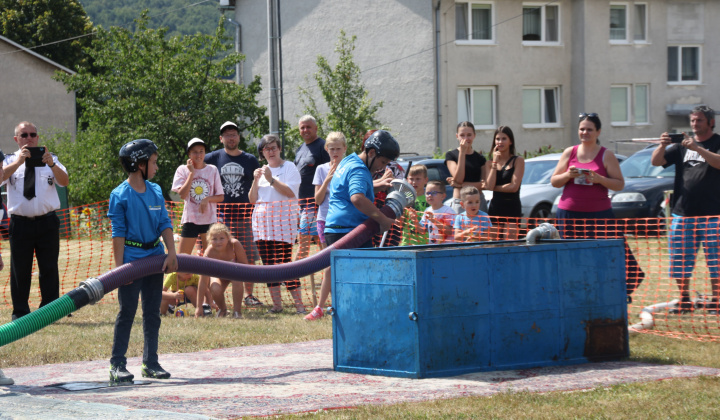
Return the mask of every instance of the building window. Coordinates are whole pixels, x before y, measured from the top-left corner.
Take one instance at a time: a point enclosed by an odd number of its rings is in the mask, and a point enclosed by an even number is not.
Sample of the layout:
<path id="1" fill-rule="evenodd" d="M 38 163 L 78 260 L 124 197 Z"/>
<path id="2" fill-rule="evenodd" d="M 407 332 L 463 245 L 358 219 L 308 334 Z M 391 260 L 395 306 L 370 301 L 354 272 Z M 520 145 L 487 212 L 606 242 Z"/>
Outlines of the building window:
<path id="1" fill-rule="evenodd" d="M 633 38 L 635 42 L 647 42 L 647 4 L 635 4 L 634 7 L 633 32 L 634 34 Z"/>
<path id="2" fill-rule="evenodd" d="M 558 127 L 560 122 L 559 119 L 559 87 L 523 87 L 522 105 L 523 113 L 523 126 L 531 128 L 534 127 Z"/>
<path id="3" fill-rule="evenodd" d="M 488 3 L 471 2 L 467 3 L 456 3 L 456 41 L 465 41 L 486 42 L 493 41 L 494 37 L 493 18 L 493 3 Z"/>
<path id="4" fill-rule="evenodd" d="M 625 5 L 612 4 L 610 7 L 610 41 L 616 41 L 627 42 L 627 6 Z"/>
<path id="5" fill-rule="evenodd" d="M 634 86 L 634 119 L 636 124 L 649 124 L 649 85 L 645 84 L 638 84 Z"/>
<path id="6" fill-rule="evenodd" d="M 668 46 L 668 82 L 680 84 L 695 83 L 699 83 L 701 79 L 700 65 L 701 61 L 701 51 L 700 46 Z"/>
<path id="7" fill-rule="evenodd" d="M 634 85 L 617 85 L 611 86 L 611 124 L 615 126 L 629 125 L 633 123 L 637 125 L 649 123 L 649 84 L 636 84 Z"/>
<path id="8" fill-rule="evenodd" d="M 560 28 L 559 24 L 560 20 L 560 13 L 559 6 L 539 3 L 535 4 L 523 4 L 523 41 L 530 44 L 543 43 L 559 43 Z"/>
<path id="9" fill-rule="evenodd" d="M 471 121 L 474 125 L 476 129 L 494 129 L 496 126 L 496 87 L 473 87 L 471 88 L 462 88 L 458 89 L 458 122 L 467 121 Z"/>
<path id="10" fill-rule="evenodd" d="M 614 125 L 630 125 L 630 105 L 631 101 L 630 94 L 630 86 L 611 86 L 611 123 Z"/>
<path id="11" fill-rule="evenodd" d="M 615 43 L 626 44 L 631 42 L 629 37 L 632 32 L 632 41 L 638 43 L 643 43 L 647 42 L 647 4 L 641 3 L 634 4 L 632 8 L 626 3 L 610 3 L 610 29 L 609 38 L 611 43 Z M 630 15 L 631 10 L 634 13 Z"/>

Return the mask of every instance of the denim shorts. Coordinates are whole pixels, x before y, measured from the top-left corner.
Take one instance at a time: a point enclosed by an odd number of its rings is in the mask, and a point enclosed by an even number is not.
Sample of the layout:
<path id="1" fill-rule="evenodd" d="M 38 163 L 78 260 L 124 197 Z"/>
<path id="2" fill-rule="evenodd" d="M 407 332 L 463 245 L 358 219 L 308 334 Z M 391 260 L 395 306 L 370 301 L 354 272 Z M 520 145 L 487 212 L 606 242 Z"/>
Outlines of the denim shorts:
<path id="1" fill-rule="evenodd" d="M 300 216 L 299 228 L 298 233 L 303 235 L 318 236 L 318 233 L 316 221 L 316 210 L 314 206 L 308 206 L 301 209 Z"/>
<path id="2" fill-rule="evenodd" d="M 673 278 L 688 278 L 692 275 L 699 246 L 702 242 L 707 266 L 711 277 L 716 279 L 719 275 L 718 262 L 720 255 L 720 219 L 716 217 L 686 217 L 673 215 L 670 233 L 668 237 L 670 256 L 670 262 L 669 275 Z"/>

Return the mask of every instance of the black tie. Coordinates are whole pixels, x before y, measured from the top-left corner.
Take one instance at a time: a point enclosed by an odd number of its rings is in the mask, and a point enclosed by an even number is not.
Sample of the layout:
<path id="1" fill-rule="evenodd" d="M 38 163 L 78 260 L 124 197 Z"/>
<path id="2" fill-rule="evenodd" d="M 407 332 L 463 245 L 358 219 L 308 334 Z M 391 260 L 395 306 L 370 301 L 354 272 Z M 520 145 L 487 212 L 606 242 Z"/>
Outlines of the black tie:
<path id="1" fill-rule="evenodd" d="M 36 196 L 35 191 L 35 167 L 30 167 L 26 164 L 25 168 L 24 189 L 23 195 L 26 199 L 31 200 Z"/>

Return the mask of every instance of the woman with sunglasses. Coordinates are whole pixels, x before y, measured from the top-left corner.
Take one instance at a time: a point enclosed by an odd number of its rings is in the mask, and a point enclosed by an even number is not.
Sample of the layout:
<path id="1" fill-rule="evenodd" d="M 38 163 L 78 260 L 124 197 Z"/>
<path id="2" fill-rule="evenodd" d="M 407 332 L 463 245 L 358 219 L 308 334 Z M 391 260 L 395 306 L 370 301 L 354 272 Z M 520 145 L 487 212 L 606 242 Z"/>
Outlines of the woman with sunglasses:
<path id="1" fill-rule="evenodd" d="M 267 164 L 255 170 L 253 182 L 248 195 L 250 203 L 255 204 L 252 219 L 253 236 L 259 253 L 264 265 L 272 265 L 292 262 L 292 248 L 297 232 L 299 217 L 299 208 L 297 200 L 301 179 L 300 173 L 292 162 L 283 160 L 281 156 L 281 145 L 278 135 L 269 134 L 262 137 L 258 146 L 258 155 L 260 159 L 265 159 Z M 284 282 L 294 301 L 297 314 L 306 314 L 302 300 L 299 279 Z M 273 306 L 267 312 L 275 314 L 283 311 L 280 289 L 281 283 L 268 283 Z"/>
<path id="2" fill-rule="evenodd" d="M 616 155 L 600 145 L 601 121 L 597 113 L 580 113 L 578 133 L 580 144 L 565 149 L 551 178 L 552 185 L 557 188 L 564 188 L 558 207 L 557 214 L 558 226 L 562 237 L 566 239 L 606 239 L 618 237 L 615 223 L 609 223 L 609 219 L 615 218 L 607 190 L 619 191 L 624 188 L 624 180 Z M 631 293 L 644 276 L 626 242 L 625 244 L 628 280 L 628 294 Z"/>

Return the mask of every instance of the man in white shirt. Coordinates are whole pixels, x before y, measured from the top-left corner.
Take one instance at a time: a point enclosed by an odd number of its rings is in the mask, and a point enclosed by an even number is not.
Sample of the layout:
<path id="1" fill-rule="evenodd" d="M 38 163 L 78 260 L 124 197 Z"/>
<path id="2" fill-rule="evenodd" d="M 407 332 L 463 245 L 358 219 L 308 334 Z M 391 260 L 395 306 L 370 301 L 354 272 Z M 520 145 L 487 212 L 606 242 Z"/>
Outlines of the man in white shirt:
<path id="1" fill-rule="evenodd" d="M 44 147 L 38 147 L 39 138 L 35 124 L 25 121 L 15 126 L 14 139 L 20 148 L 17 152 L 6 155 L 3 165 L 2 185 L 6 185 L 8 201 L 8 212 L 11 218 L 9 228 L 11 256 L 11 294 L 13 306 L 12 321 L 30 313 L 28 301 L 31 285 L 33 257 L 37 256 L 41 297 L 40 308 L 59 297 L 59 278 L 57 262 L 59 255 L 59 220 L 55 212 L 61 206 L 55 185 L 67 186 L 69 182 L 67 171 L 57 158 Z"/>

